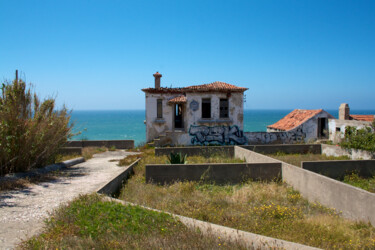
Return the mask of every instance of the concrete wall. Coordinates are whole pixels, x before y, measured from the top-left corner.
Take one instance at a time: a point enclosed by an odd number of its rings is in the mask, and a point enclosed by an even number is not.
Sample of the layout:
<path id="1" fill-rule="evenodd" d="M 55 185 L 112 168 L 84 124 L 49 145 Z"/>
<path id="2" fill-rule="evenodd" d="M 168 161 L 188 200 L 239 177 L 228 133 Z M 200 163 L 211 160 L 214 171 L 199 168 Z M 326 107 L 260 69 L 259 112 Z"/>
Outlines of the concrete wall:
<path id="1" fill-rule="evenodd" d="M 274 154 L 278 153 L 293 154 L 305 154 L 309 153 L 314 154 L 321 154 L 321 144 L 278 144 L 276 145 L 250 145 L 240 146 L 240 147 L 264 154 Z"/>
<path id="2" fill-rule="evenodd" d="M 129 149 L 134 148 L 134 140 L 83 140 L 81 141 L 71 141 L 67 142 L 66 146 L 69 147 L 103 147 L 101 146 L 108 147 L 108 148 L 113 146 L 117 149 Z"/>
<path id="3" fill-rule="evenodd" d="M 134 174 L 134 168 L 138 163 L 140 160 L 139 158 L 127 167 L 120 174 L 103 186 L 98 189 L 96 193 L 105 194 L 112 197 L 116 197 L 118 194 L 124 183 L 125 182 L 129 179 L 132 174 Z"/>
<path id="4" fill-rule="evenodd" d="M 82 147 L 64 147 L 59 150 L 59 154 L 67 155 L 68 154 L 76 154 L 81 155 L 82 153 Z"/>
<path id="5" fill-rule="evenodd" d="M 159 148 L 155 148 L 155 155 L 158 156 L 164 155 L 168 155 L 171 153 L 180 153 L 184 155 L 185 154 L 189 156 L 200 155 L 200 156 L 209 157 L 213 155 L 217 155 L 229 157 L 233 157 L 234 155 L 234 147 L 232 146 L 212 146 L 210 147 L 173 147 Z"/>
<path id="6" fill-rule="evenodd" d="M 360 129 L 371 125 L 371 122 L 362 121 L 350 120 L 349 120 L 329 119 L 329 140 L 333 141 L 335 143 L 342 142 L 340 141 L 344 138 L 346 127 L 348 126 L 357 127 L 355 128 Z"/>
<path id="7" fill-rule="evenodd" d="M 297 190 L 307 199 L 311 202 L 318 202 L 328 207 L 341 211 L 343 216 L 347 218 L 369 222 L 375 227 L 375 194 L 366 191 L 321 175 L 315 173 L 286 163 L 237 146 L 235 146 L 235 157 L 245 158 L 247 162 L 278 162 L 282 164 L 282 180 Z"/>
<path id="8" fill-rule="evenodd" d="M 242 164 L 244 163 L 236 164 L 212 164 L 175 164 L 153 165 L 146 165 L 146 181 L 150 182 L 163 184 L 168 183 L 172 183 L 176 181 L 197 181 L 214 182 L 218 184 L 239 183 L 251 179 L 253 180 L 270 181 L 280 178 L 281 174 L 281 163 L 270 163 Z"/>
<path id="9" fill-rule="evenodd" d="M 344 176 L 352 173 L 356 173 L 360 176 L 366 178 L 370 178 L 375 176 L 375 160 L 353 160 L 349 161 L 322 161 L 306 162 L 302 162 L 302 168 L 320 174 L 324 175 L 331 178 L 336 179 L 343 180 Z"/>
<path id="10" fill-rule="evenodd" d="M 375 152 L 371 152 L 363 150 L 355 149 L 346 149 L 342 148 L 339 146 L 332 145 L 322 144 L 322 154 L 324 154 L 328 156 L 337 156 L 335 157 L 342 156 L 347 156 L 354 160 L 359 160 L 361 159 L 366 160 L 375 159 Z"/>

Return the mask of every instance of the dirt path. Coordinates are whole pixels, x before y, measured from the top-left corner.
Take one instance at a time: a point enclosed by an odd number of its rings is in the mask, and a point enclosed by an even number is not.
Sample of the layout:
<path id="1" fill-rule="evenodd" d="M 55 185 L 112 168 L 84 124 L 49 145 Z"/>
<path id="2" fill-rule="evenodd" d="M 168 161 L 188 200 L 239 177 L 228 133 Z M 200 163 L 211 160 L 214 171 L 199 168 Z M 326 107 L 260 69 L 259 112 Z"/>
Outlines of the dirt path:
<path id="1" fill-rule="evenodd" d="M 110 151 L 96 155 L 91 159 L 85 162 L 68 168 L 62 171 L 62 176 L 53 181 L 36 184 L 24 189 L 20 190 L 0 192 L 0 249 L 13 249 L 22 240 L 38 233 L 43 227 L 43 220 L 47 218 L 50 212 L 61 204 L 71 200 L 80 194 L 90 193 L 95 191 L 120 173 L 124 168 L 116 166 L 118 162 L 109 162 L 113 159 L 121 159 L 125 156 L 133 153 L 122 151 Z"/>

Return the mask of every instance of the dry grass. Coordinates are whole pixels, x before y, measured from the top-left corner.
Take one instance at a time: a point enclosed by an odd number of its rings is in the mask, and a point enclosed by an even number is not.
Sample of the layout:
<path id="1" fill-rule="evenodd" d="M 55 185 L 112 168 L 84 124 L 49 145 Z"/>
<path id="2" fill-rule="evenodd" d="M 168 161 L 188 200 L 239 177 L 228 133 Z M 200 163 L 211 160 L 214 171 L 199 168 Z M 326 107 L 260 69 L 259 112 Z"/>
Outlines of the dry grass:
<path id="1" fill-rule="evenodd" d="M 200 232 L 189 229 L 180 222 L 169 215 L 148 210 L 135 206 L 126 206 L 112 202 L 101 201 L 99 195 L 86 195 L 80 197 L 55 211 L 52 217 L 47 221 L 46 230 L 40 235 L 22 243 L 20 248 L 25 249 L 214 249 L 218 248 L 229 249 L 245 249 L 240 244 L 236 243 L 225 242 L 218 237 L 209 237 L 203 236 Z"/>
<path id="2" fill-rule="evenodd" d="M 94 154 L 105 152 L 108 150 L 106 147 L 84 147 L 82 150 L 82 158 L 83 156 L 85 160 L 91 159 L 92 158 Z"/>
<path id="3" fill-rule="evenodd" d="M 279 160 L 296 166 L 301 167 L 301 163 L 305 161 L 320 161 L 339 160 L 350 160 L 350 158 L 346 156 L 335 157 L 333 156 L 327 156 L 323 154 L 288 154 L 279 153 L 275 154 L 267 155 L 271 157 Z"/>
<path id="4" fill-rule="evenodd" d="M 309 245 L 328 249 L 343 248 L 375 248 L 375 230 L 370 224 L 358 223 L 341 218 L 336 211 L 324 207 L 319 204 L 310 203 L 301 197 L 299 193 L 282 183 L 273 182 L 269 183 L 249 182 L 238 185 L 226 185 L 222 186 L 192 182 L 177 182 L 171 185 L 162 186 L 145 183 L 145 165 L 152 163 L 165 163 L 166 157 L 155 157 L 152 152 L 144 153 L 143 158 L 135 168 L 135 175 L 129 180 L 120 194 L 120 198 L 134 203 L 218 224 L 251 232 Z M 232 161 L 221 157 L 207 159 L 199 157 L 188 157 L 188 161 L 196 163 L 208 161 L 213 162 Z"/>

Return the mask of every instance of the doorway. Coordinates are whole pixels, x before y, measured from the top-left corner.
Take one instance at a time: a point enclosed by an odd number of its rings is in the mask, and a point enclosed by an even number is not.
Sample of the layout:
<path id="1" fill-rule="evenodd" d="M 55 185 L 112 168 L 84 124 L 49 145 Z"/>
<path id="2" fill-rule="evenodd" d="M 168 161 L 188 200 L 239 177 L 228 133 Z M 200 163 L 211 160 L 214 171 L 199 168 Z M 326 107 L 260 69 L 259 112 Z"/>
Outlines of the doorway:
<path id="1" fill-rule="evenodd" d="M 181 104 L 175 104 L 174 117 L 174 128 L 177 129 L 183 129 L 183 105 Z"/>
<path id="2" fill-rule="evenodd" d="M 328 122 L 327 118 L 318 118 L 318 138 L 323 139 L 329 138 L 328 137 Z"/>

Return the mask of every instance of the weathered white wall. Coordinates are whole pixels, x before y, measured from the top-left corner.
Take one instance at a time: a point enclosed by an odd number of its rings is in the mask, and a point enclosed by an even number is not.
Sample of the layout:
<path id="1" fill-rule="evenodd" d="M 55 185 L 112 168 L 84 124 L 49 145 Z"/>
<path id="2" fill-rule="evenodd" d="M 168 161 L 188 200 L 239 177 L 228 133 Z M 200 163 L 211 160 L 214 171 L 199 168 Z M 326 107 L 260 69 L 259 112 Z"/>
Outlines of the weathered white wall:
<path id="1" fill-rule="evenodd" d="M 187 103 L 187 112 L 186 116 L 187 128 L 189 129 L 190 125 L 197 125 L 216 126 L 221 125 L 228 126 L 237 125 L 243 131 L 243 93 L 231 93 L 229 98 L 226 93 L 186 93 Z M 202 99 L 209 98 L 211 99 L 211 118 L 202 119 Z M 220 98 L 228 98 L 229 103 L 229 118 L 220 118 Z M 199 103 L 199 107 L 198 110 L 194 111 L 190 109 L 190 104 L 193 100 Z"/>
<path id="2" fill-rule="evenodd" d="M 171 99 L 180 95 L 178 94 L 166 94 L 150 93 L 146 93 L 146 138 L 147 142 L 151 141 L 159 136 L 163 134 L 167 131 L 169 131 L 173 129 L 174 110 L 174 106 L 166 103 Z M 157 99 L 162 99 L 163 118 L 158 120 L 157 116 Z"/>
<path id="3" fill-rule="evenodd" d="M 371 125 L 371 122 L 362 121 L 350 120 L 349 120 L 329 119 L 329 140 L 331 140 L 335 143 L 339 143 L 344 138 L 346 127 L 349 126 L 355 127 L 358 129 L 360 129 Z M 336 131 L 336 128 L 340 128 L 340 131 Z"/>

